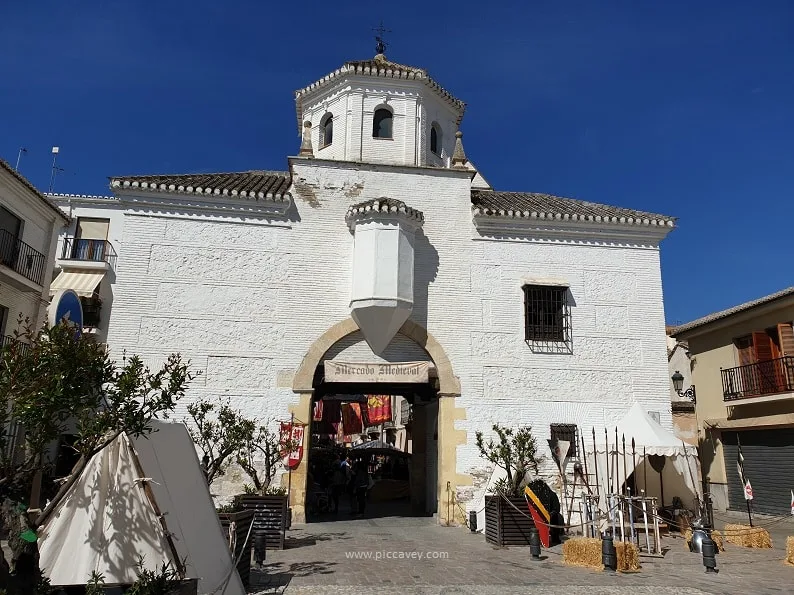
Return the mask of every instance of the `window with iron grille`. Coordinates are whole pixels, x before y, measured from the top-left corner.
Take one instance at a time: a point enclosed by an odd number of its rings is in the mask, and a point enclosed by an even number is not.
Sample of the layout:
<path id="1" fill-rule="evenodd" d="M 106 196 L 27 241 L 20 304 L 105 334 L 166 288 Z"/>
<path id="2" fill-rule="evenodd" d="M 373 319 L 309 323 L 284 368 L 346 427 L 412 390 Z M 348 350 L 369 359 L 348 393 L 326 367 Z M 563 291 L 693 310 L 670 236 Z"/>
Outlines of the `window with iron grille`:
<path id="1" fill-rule="evenodd" d="M 568 296 L 568 288 L 561 286 L 524 285 L 525 317 L 525 341 L 536 343 L 570 343 L 570 310 Z"/>
<path id="2" fill-rule="evenodd" d="M 570 442 L 567 457 L 576 457 L 578 452 L 577 443 L 577 424 L 550 424 L 550 433 L 552 441 L 563 440 Z"/>

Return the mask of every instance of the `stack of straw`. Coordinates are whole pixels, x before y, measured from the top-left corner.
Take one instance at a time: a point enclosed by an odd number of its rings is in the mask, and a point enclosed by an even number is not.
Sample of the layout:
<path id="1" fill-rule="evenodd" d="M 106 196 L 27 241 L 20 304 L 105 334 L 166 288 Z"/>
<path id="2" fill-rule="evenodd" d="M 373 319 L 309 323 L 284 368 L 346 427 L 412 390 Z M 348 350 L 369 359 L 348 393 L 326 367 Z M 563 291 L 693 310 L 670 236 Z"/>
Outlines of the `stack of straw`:
<path id="1" fill-rule="evenodd" d="M 590 568 L 599 570 L 603 569 L 602 558 L 602 544 L 601 539 L 581 537 L 568 539 L 562 546 L 563 560 L 565 564 Z M 633 543 L 623 542 L 614 542 L 617 556 L 617 570 L 621 572 L 628 572 L 637 571 L 641 568 L 639 561 L 639 551 Z"/>
<path id="2" fill-rule="evenodd" d="M 724 545 L 724 541 L 721 533 L 716 530 L 712 530 L 711 533 L 712 539 L 715 543 L 718 551 L 725 551 Z M 687 549 L 690 549 L 691 540 L 693 535 L 693 532 L 691 528 L 687 528 L 683 534 L 685 541 Z"/>
<path id="3" fill-rule="evenodd" d="M 786 542 L 786 558 L 785 562 L 789 565 L 794 566 L 794 537 L 788 536 Z"/>
<path id="4" fill-rule="evenodd" d="M 570 565 L 586 567 L 596 569 L 603 569 L 602 558 L 601 539 L 582 537 L 570 538 L 562 544 L 563 563 Z"/>
<path id="5" fill-rule="evenodd" d="M 621 572 L 629 572 L 638 571 L 641 567 L 639 561 L 639 551 L 635 544 L 630 542 L 616 542 L 615 546 L 617 554 L 617 570 Z"/>
<path id="6" fill-rule="evenodd" d="M 765 549 L 772 548 L 772 543 L 770 535 L 766 529 L 758 527 L 750 527 L 749 525 L 735 524 L 726 524 L 724 529 L 725 537 L 725 541 L 732 544 L 750 548 L 763 548 Z"/>

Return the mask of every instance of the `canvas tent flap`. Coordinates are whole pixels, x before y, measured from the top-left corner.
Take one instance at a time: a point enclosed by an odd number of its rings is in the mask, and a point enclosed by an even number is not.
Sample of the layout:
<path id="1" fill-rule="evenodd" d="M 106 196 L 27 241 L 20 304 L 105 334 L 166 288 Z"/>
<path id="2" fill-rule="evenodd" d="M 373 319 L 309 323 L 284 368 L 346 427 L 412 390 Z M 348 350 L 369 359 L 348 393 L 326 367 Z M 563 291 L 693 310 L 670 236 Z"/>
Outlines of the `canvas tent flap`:
<path id="1" fill-rule="evenodd" d="M 133 450 L 128 438 L 123 435 L 93 457 L 70 491 L 39 531 L 40 564 L 54 586 L 77 585 L 85 584 L 90 578 L 92 571 L 102 572 L 107 584 L 130 584 L 138 577 L 135 562 L 142 556 L 145 569 L 155 570 L 164 563 L 175 563 L 154 509 L 146 494 L 135 468 Z M 127 565 L 120 561 L 133 561 Z"/>
<path id="2" fill-rule="evenodd" d="M 656 422 L 645 410 L 640 403 L 634 402 L 632 406 L 624 416 L 617 424 L 618 440 L 621 441 L 620 447 L 622 450 L 622 437 L 625 436 L 627 446 L 630 450 L 632 437 L 636 445 L 640 450 L 644 448 L 648 455 L 673 456 L 687 454 L 691 456 L 697 456 L 696 448 L 690 445 L 686 447 L 686 452 L 681 440 Z M 603 454 L 606 450 L 606 443 L 603 435 L 597 432 L 596 437 L 598 452 Z M 614 450 L 614 427 L 607 429 L 607 438 L 610 450 Z"/>
<path id="3" fill-rule="evenodd" d="M 198 595 L 213 593 L 217 595 L 244 595 L 245 590 L 237 572 L 196 453 L 195 447 L 184 424 L 156 421 L 152 423 L 154 430 L 150 435 L 134 439 L 134 446 L 139 459 L 147 475 L 153 478 L 151 487 L 158 505 L 167 523 L 180 559 L 187 559 L 187 577 L 198 578 Z"/>

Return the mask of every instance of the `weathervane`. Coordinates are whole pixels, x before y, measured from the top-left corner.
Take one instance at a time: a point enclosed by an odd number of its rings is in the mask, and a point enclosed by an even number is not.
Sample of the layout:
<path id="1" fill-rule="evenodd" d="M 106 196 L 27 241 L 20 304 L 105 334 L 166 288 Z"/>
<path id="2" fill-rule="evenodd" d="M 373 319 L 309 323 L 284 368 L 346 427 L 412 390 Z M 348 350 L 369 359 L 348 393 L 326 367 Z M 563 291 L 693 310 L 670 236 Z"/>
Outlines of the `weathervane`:
<path id="1" fill-rule="evenodd" d="M 389 33 L 392 31 L 385 29 L 382 20 L 379 27 L 372 30 L 379 34 L 375 36 L 376 42 L 376 53 L 381 55 L 385 54 L 386 45 L 387 45 L 383 38 L 385 33 Z"/>

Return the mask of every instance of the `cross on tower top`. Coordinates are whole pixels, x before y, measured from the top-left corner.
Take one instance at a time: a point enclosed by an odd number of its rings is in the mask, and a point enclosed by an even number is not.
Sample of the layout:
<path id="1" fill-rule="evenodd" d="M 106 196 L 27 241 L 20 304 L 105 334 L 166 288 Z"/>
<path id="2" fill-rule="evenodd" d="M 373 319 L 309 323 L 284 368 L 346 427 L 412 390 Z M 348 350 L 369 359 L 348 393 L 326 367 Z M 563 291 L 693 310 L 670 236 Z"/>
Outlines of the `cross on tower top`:
<path id="1" fill-rule="evenodd" d="M 382 21 L 378 27 L 372 30 L 378 34 L 375 36 L 376 44 L 376 53 L 380 55 L 385 54 L 385 50 L 387 45 L 383 37 L 385 33 L 389 33 L 392 31 L 385 28 Z"/>

